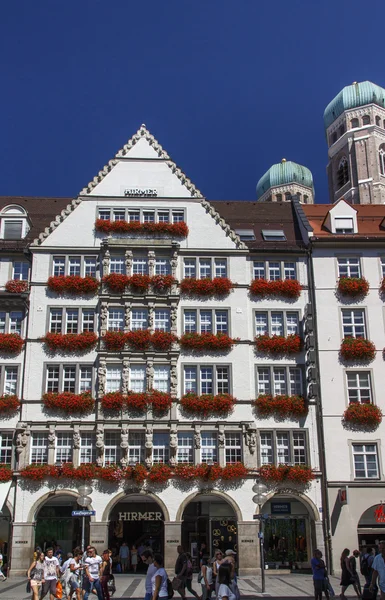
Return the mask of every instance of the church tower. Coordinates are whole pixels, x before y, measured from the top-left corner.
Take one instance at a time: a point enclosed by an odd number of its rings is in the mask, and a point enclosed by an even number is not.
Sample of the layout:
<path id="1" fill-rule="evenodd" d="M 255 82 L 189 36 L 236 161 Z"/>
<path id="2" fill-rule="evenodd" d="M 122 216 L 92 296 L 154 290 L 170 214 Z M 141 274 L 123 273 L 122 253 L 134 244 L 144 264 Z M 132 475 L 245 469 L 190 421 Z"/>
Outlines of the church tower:
<path id="1" fill-rule="evenodd" d="M 312 173 L 305 167 L 294 162 L 282 159 L 281 163 L 273 164 L 257 183 L 257 201 L 290 201 L 292 196 L 296 195 L 300 202 L 307 204 L 314 204 L 314 189 Z"/>
<path id="2" fill-rule="evenodd" d="M 334 203 L 343 197 L 352 204 L 380 204 L 385 203 L 385 89 L 368 81 L 346 86 L 329 104 L 324 111 L 324 122 L 328 147 L 329 162 L 327 167 L 328 175 L 330 201 Z"/>

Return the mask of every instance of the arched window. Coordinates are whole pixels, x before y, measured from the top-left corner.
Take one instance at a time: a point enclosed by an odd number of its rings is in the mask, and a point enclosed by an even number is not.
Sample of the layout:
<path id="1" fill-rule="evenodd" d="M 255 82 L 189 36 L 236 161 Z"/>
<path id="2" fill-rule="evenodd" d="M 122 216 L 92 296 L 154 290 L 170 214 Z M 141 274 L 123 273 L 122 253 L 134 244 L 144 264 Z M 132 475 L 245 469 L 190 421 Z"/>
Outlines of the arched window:
<path id="1" fill-rule="evenodd" d="M 343 157 L 340 161 L 337 172 L 337 182 L 338 188 L 336 189 L 339 189 L 345 185 L 349 180 L 349 175 L 348 162 L 346 157 Z"/>
<path id="2" fill-rule="evenodd" d="M 362 120 L 363 124 L 363 125 L 367 125 L 371 123 L 370 116 L 368 115 L 364 115 Z"/>
<path id="3" fill-rule="evenodd" d="M 381 126 L 381 118 L 378 116 L 376 116 L 375 121 L 376 119 L 376 124 L 377 126 Z"/>
<path id="4" fill-rule="evenodd" d="M 276 194 L 276 200 L 277 202 L 281 202 L 282 200 L 282 194 Z"/>
<path id="5" fill-rule="evenodd" d="M 287 192 L 285 194 L 285 201 L 291 201 L 291 193 Z"/>
<path id="6" fill-rule="evenodd" d="M 308 197 L 309 196 L 305 195 L 303 197 L 303 203 L 307 204 L 308 202 Z"/>
<path id="7" fill-rule="evenodd" d="M 352 119 L 351 120 L 351 126 L 352 130 L 354 128 L 358 128 L 359 126 L 359 122 L 358 118 L 354 118 Z"/>
<path id="8" fill-rule="evenodd" d="M 0 217 L 1 221 L 0 228 L 0 237 L 3 239 L 15 240 L 24 238 L 29 230 L 29 226 L 27 218 L 27 214 L 24 208 L 18 205 L 8 205 L 1 210 Z"/>
<path id="9" fill-rule="evenodd" d="M 379 148 L 379 161 L 380 171 L 381 175 L 385 175 L 385 144 L 382 144 Z"/>
<path id="10" fill-rule="evenodd" d="M 331 138 L 331 143 L 334 144 L 337 140 L 337 134 L 338 133 L 334 132 Z"/>
<path id="11" fill-rule="evenodd" d="M 298 193 L 296 194 L 299 202 L 303 201 L 302 200 L 302 197 L 300 193 Z"/>
<path id="12" fill-rule="evenodd" d="M 345 126 L 343 123 L 339 128 L 339 136 L 342 136 L 345 132 Z"/>

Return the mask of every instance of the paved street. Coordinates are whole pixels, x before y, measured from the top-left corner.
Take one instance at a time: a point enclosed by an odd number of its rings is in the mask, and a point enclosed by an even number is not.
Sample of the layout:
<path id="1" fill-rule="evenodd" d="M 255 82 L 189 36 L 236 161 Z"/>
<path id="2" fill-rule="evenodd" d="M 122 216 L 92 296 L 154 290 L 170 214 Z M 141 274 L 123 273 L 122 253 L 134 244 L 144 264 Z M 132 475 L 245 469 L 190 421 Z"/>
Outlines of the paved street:
<path id="1" fill-rule="evenodd" d="M 260 579 L 255 577 L 249 577 L 239 578 L 239 586 L 242 598 L 271 597 L 283 599 L 288 598 L 295 600 L 296 598 L 313 597 L 313 587 L 311 575 L 294 575 L 268 575 L 266 578 L 266 593 L 262 595 L 261 590 Z M 144 576 L 140 575 L 136 576 L 132 575 L 115 575 L 117 589 L 114 598 L 129 600 L 143 599 L 145 595 L 144 588 Z M 1 600 L 30 600 L 30 595 L 26 594 L 26 579 L 19 578 L 9 579 L 4 583 L 0 582 L 0 594 Z M 339 578 L 331 577 L 330 579 L 333 587 L 337 595 L 340 593 Z M 193 587 L 200 593 L 200 587 L 196 582 L 196 576 L 194 576 L 194 582 Z M 179 594 L 175 594 L 176 600 L 179 598 Z M 349 596 L 353 597 L 352 592 Z"/>

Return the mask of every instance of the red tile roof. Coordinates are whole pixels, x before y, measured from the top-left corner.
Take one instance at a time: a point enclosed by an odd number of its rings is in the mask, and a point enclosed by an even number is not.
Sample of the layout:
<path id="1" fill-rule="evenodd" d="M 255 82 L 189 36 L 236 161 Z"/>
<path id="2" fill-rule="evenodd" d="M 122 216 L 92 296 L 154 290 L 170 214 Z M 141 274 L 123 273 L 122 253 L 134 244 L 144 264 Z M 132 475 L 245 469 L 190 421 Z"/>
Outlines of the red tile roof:
<path id="1" fill-rule="evenodd" d="M 337 235 L 330 232 L 323 224 L 328 213 L 335 205 L 333 204 L 317 204 L 315 205 L 303 205 L 302 207 L 313 231 L 315 237 L 324 238 L 332 238 L 338 240 L 343 239 L 354 238 L 371 237 L 375 238 L 379 237 L 385 239 L 385 205 L 352 205 L 357 212 L 357 219 L 358 233 L 354 234 L 343 234 Z"/>

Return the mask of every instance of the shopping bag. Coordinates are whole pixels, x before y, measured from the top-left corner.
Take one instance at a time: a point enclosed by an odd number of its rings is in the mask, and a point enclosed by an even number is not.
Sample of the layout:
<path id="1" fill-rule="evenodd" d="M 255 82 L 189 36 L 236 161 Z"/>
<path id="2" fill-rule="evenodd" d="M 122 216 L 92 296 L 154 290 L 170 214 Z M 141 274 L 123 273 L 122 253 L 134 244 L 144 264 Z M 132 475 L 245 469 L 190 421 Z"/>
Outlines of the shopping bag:
<path id="1" fill-rule="evenodd" d="M 63 590 L 62 585 L 60 581 L 58 581 L 56 585 L 56 590 L 55 597 L 59 599 L 62 599 L 63 595 Z"/>

